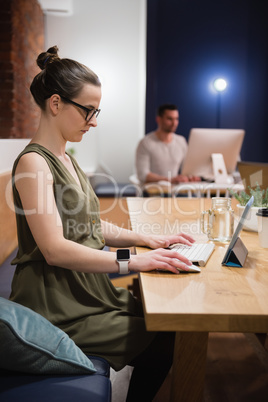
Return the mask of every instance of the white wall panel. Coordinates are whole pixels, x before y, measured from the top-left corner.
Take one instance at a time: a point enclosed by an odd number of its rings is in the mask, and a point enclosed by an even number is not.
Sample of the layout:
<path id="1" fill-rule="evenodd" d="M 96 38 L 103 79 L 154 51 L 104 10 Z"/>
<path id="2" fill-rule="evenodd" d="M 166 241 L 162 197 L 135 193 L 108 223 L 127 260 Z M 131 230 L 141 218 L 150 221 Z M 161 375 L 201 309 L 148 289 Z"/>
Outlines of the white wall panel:
<path id="1" fill-rule="evenodd" d="M 146 0 L 74 0 L 73 5 L 73 11 L 71 16 L 62 17 L 48 14 L 45 15 L 45 28 L 46 48 L 58 44 L 60 57 L 73 58 L 85 64 L 95 71 L 101 77 L 103 95 L 100 107 L 102 111 L 98 119 L 98 127 L 89 131 L 88 137 L 83 139 L 82 143 L 74 145 L 77 150 L 77 159 L 84 168 L 88 170 L 95 168 L 99 165 L 106 166 L 118 182 L 127 182 L 129 175 L 133 173 L 136 147 L 139 140 L 144 135 L 145 125 L 146 50 Z"/>

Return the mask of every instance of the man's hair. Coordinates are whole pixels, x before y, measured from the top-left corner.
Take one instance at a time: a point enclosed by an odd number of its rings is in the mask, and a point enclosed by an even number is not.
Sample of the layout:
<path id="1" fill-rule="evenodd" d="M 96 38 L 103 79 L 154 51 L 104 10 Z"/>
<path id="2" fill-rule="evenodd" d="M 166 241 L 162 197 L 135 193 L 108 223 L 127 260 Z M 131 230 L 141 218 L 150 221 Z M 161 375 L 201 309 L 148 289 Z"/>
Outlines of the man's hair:
<path id="1" fill-rule="evenodd" d="M 162 104 L 164 105 L 160 105 L 157 110 L 157 116 L 158 116 L 162 117 L 166 110 L 178 110 L 178 107 L 174 104 Z"/>

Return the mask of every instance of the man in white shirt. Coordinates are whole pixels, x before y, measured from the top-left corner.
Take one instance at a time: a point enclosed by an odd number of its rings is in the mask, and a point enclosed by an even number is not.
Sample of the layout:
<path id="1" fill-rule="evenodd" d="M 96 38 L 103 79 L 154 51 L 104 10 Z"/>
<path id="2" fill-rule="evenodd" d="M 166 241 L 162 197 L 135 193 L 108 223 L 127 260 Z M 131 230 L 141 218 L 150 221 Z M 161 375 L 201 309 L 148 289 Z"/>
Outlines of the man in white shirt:
<path id="1" fill-rule="evenodd" d="M 156 118 L 157 126 L 156 131 L 151 132 L 144 137 L 139 143 L 136 152 L 136 170 L 139 180 L 144 183 L 163 181 L 168 181 L 174 184 L 182 182 L 199 181 L 200 178 L 191 176 L 187 176 L 179 174 L 179 170 L 187 151 L 188 147 L 186 139 L 182 136 L 175 133 L 179 123 L 179 112 L 176 106 L 177 105 L 167 104 L 159 106 Z"/>

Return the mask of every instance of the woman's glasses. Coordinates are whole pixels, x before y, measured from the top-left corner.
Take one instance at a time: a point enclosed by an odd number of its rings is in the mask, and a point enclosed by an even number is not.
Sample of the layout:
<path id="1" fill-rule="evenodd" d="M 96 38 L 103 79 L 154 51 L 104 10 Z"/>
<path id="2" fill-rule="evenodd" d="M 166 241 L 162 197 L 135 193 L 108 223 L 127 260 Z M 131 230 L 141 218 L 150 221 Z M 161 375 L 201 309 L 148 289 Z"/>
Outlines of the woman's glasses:
<path id="1" fill-rule="evenodd" d="M 95 114 L 96 117 L 97 118 L 101 110 L 102 109 L 96 109 L 92 108 L 90 109 L 75 102 L 61 95 L 59 96 L 65 101 L 78 107 L 86 112 L 86 116 L 85 119 L 88 123 L 89 122 Z"/>

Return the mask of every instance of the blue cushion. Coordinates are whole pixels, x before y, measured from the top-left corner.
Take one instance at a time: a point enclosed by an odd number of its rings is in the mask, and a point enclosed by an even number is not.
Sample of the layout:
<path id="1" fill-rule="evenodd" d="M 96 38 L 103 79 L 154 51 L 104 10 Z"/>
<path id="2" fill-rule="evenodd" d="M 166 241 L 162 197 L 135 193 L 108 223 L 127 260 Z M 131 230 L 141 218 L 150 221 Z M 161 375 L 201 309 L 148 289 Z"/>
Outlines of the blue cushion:
<path id="1" fill-rule="evenodd" d="M 29 373 L 48 374 L 87 374 L 96 372 L 94 365 L 76 344 L 70 339 L 68 335 L 47 320 L 39 314 L 28 308 L 12 301 L 0 297 L 0 368 L 4 369 Z"/>

